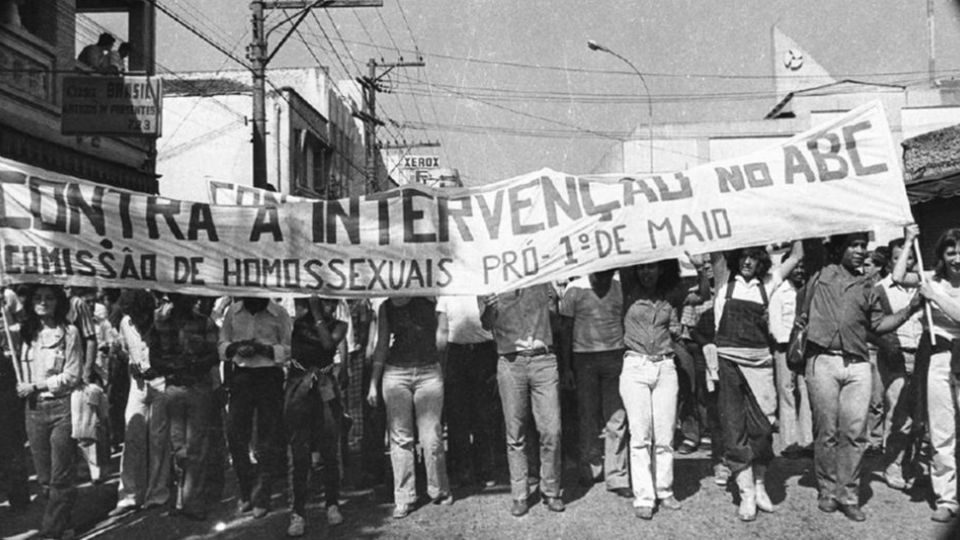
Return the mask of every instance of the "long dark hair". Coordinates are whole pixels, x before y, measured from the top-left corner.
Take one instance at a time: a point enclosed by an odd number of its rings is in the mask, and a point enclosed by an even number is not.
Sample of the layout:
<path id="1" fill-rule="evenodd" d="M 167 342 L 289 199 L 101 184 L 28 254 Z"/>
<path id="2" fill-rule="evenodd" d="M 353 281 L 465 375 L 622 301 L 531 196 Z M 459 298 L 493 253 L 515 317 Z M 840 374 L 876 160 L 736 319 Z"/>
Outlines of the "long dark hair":
<path id="1" fill-rule="evenodd" d="M 126 289 L 122 291 L 118 300 L 118 305 L 121 312 L 129 317 L 134 326 L 143 337 L 154 323 L 154 312 L 156 308 L 156 301 L 154 295 L 147 290 L 139 289 Z"/>
<path id="2" fill-rule="evenodd" d="M 53 293 L 56 300 L 56 307 L 53 315 L 54 325 L 59 326 L 67 324 L 67 317 L 70 307 L 70 302 L 62 286 L 41 284 L 31 288 L 26 296 L 24 311 L 26 318 L 21 327 L 21 337 L 23 343 L 30 343 L 36 338 L 43 324 L 35 312 L 34 296 L 41 288 L 49 288 Z"/>
<path id="3" fill-rule="evenodd" d="M 197 296 L 178 293 L 169 293 L 168 297 L 172 304 L 172 308 L 169 316 L 176 323 L 180 323 L 194 316 L 196 307 L 198 300 Z"/>
<path id="4" fill-rule="evenodd" d="M 665 259 L 648 264 L 656 264 L 659 268 L 659 274 L 654 292 L 659 296 L 666 296 L 676 288 L 681 282 L 680 269 L 679 261 L 676 259 Z M 643 265 L 634 265 L 627 268 L 628 272 L 624 273 L 621 269 L 621 276 L 622 284 L 635 289 L 639 284 L 636 274 L 638 267 Z"/>
<path id="5" fill-rule="evenodd" d="M 771 258 L 765 247 L 757 246 L 728 251 L 725 255 L 726 262 L 730 275 L 730 280 L 740 273 L 740 264 L 742 259 L 746 257 L 754 257 L 757 261 L 757 268 L 754 277 L 761 281 L 765 279 L 772 265 Z"/>
<path id="6" fill-rule="evenodd" d="M 935 277 L 942 280 L 947 278 L 947 271 L 946 266 L 943 261 L 943 256 L 947 249 L 952 247 L 960 249 L 960 228 L 952 228 L 943 232 L 936 243 L 935 250 L 935 261 L 934 273 Z"/>

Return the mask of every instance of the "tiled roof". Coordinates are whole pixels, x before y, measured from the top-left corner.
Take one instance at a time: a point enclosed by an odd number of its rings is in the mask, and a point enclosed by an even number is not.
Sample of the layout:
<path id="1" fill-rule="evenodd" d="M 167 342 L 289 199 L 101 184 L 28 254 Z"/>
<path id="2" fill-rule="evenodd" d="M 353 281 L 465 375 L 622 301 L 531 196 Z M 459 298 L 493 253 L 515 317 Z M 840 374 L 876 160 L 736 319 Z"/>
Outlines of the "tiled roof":
<path id="1" fill-rule="evenodd" d="M 904 148 L 904 171 L 907 194 L 912 204 L 938 199 L 960 196 L 960 124 L 927 133 L 905 140 L 902 144 Z"/>
<path id="2" fill-rule="evenodd" d="M 249 85 L 238 81 L 223 78 L 187 79 L 165 78 L 163 85 L 163 95 L 188 96 L 251 94 L 253 88 Z"/>
<path id="3" fill-rule="evenodd" d="M 927 133 L 903 141 L 904 153 L 904 164 L 905 182 L 908 186 L 914 183 L 937 179 L 960 174 L 960 124 Z"/>

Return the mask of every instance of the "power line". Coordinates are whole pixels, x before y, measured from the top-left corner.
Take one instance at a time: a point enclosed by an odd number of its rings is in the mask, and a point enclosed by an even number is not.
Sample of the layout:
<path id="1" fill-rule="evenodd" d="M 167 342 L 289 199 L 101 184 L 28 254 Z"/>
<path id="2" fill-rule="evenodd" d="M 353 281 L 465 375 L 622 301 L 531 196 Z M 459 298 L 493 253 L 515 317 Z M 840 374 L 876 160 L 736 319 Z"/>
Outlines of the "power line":
<path id="1" fill-rule="evenodd" d="M 471 63 L 506 67 L 511 68 L 578 73 L 636 76 L 633 71 L 548 65 L 498 60 L 491 60 L 440 53 L 427 52 L 422 50 L 399 49 L 401 52 L 418 54 L 427 57 L 455 60 Z M 648 71 L 643 71 L 644 75 L 648 77 L 681 78 L 721 79 L 742 80 L 774 80 L 809 79 L 809 76 L 798 75 L 792 76 L 720 74 L 690 72 L 686 73 L 675 73 Z M 830 74 L 836 78 L 854 78 L 919 75 L 927 75 L 928 70 L 915 70 L 917 71 L 863 72 L 835 73 Z M 375 48 L 379 50 L 380 46 L 374 42 L 373 38 L 368 34 L 369 42 L 347 40 L 345 43 Z M 954 72 L 959 70 L 943 70 L 938 68 L 938 74 Z"/>
<path id="2" fill-rule="evenodd" d="M 350 78 L 349 71 L 343 59 L 335 48 L 332 41 L 313 10 L 311 10 L 311 14 L 315 23 L 319 28 L 330 47 L 330 51 L 335 57 L 339 63 L 343 71 L 346 78 Z M 300 37 L 304 44 L 309 47 L 301 34 Z"/>
<path id="3" fill-rule="evenodd" d="M 407 31 L 414 46 L 417 57 L 421 57 L 419 44 L 416 39 L 416 35 L 413 31 L 407 16 L 403 7 L 403 3 L 399 0 L 397 0 L 397 6 Z M 439 122 L 440 118 L 436 108 L 435 99 L 432 94 L 432 90 L 428 87 L 429 93 L 427 101 L 432 111 L 435 123 Z M 445 145 L 441 145 L 441 151 L 444 156 L 444 160 L 450 164 L 449 156 Z M 429 73 L 425 68 L 419 68 L 423 70 L 423 75 L 428 83 L 430 82 Z M 419 120 L 423 121 L 422 116 Z"/>
<path id="4" fill-rule="evenodd" d="M 203 41 L 217 50 L 229 58 L 247 69 L 252 68 L 248 64 L 208 36 L 185 21 L 180 17 L 169 9 L 165 7 L 157 0 L 147 0 L 159 10 Z"/>

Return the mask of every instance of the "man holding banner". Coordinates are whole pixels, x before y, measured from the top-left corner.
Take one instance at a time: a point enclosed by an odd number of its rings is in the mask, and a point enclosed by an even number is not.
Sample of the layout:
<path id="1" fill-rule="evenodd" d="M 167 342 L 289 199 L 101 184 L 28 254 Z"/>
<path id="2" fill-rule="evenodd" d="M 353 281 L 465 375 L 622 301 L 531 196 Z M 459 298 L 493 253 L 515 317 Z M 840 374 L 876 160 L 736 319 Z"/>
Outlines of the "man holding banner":
<path id="1" fill-rule="evenodd" d="M 871 394 L 872 372 L 868 360 L 867 331 L 882 334 L 892 331 L 907 321 L 913 312 L 920 308 L 922 298 L 919 294 L 912 298 L 909 305 L 889 315 L 884 315 L 879 295 L 870 278 L 859 273 L 865 257 L 868 236 L 865 232 L 832 236 L 828 247 L 830 263 L 810 279 L 811 295 L 808 332 L 809 349 L 805 374 L 814 415 L 815 455 L 814 463 L 819 493 L 818 509 L 825 512 L 841 511 L 849 520 L 863 521 L 867 518 L 860 508 L 858 495 L 863 457 L 867 444 L 867 417 Z"/>
<path id="2" fill-rule="evenodd" d="M 506 429 L 507 453 L 513 503 L 510 511 L 516 518 L 525 515 L 529 508 L 528 470 L 526 432 L 532 414 L 540 438 L 540 489 L 548 509 L 557 513 L 566 510 L 560 492 L 561 470 L 561 428 L 557 358 L 552 349 L 553 337 L 550 321 L 550 313 L 556 310 L 557 296 L 549 282 L 503 294 L 482 296 L 478 299 L 483 328 L 492 332 L 499 355 L 497 376 Z"/>

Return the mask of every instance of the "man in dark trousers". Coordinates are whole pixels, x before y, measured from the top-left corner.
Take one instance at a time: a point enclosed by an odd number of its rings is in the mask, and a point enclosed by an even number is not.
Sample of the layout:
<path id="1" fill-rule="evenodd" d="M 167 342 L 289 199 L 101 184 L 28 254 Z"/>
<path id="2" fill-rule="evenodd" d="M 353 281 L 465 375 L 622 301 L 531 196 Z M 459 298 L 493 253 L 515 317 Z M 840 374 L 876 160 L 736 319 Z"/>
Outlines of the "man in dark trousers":
<path id="1" fill-rule="evenodd" d="M 232 372 L 229 382 L 229 413 L 227 425 L 228 444 L 240 491 L 238 510 L 242 513 L 252 509 L 255 518 L 263 517 L 268 512 L 273 483 L 281 472 L 284 447 L 282 422 L 284 366 L 289 360 L 292 328 L 291 318 L 283 308 L 267 299 L 247 297 L 229 307 L 225 315 L 220 332 L 219 347 L 221 358 L 229 364 Z M 251 464 L 249 453 L 254 417 L 257 417 L 257 471 Z"/>

